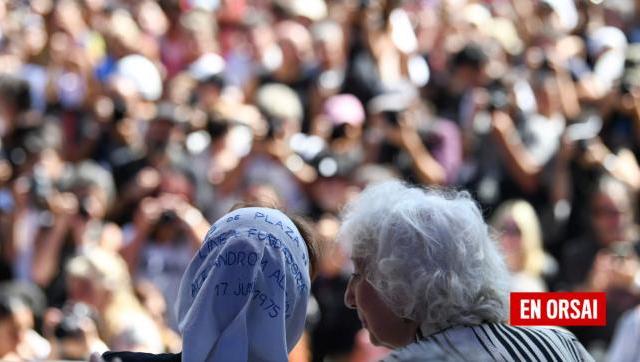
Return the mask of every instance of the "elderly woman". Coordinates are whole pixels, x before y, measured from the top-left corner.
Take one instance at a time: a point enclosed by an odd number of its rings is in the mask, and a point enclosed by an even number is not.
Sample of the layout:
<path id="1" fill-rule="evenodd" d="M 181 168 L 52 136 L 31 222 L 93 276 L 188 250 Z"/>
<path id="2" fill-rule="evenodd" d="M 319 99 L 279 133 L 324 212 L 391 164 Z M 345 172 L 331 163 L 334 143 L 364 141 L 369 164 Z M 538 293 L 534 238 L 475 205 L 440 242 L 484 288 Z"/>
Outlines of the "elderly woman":
<path id="1" fill-rule="evenodd" d="M 202 362 L 233 361 L 285 361 L 303 333 L 310 288 L 310 278 L 314 272 L 316 261 L 311 235 L 304 224 L 275 209 L 260 207 L 244 207 L 232 211 L 221 218 L 210 228 L 202 245 L 191 261 L 181 281 L 176 307 L 183 344 L 182 354 L 174 355 L 169 354 L 159 355 L 111 352 L 103 355 L 104 359 L 111 361 L 117 357 L 124 361 L 192 361 Z"/>
<path id="2" fill-rule="evenodd" d="M 345 295 L 345 303 L 350 307 L 355 308 L 373 343 L 396 349 L 385 361 L 498 360 L 543 360 L 580 361 L 592 359 L 573 335 L 563 329 L 535 327 L 514 327 L 507 324 L 509 273 L 477 205 L 466 192 L 427 190 L 408 187 L 398 182 L 393 181 L 369 187 L 347 206 L 338 238 L 350 246 L 355 269 Z"/>

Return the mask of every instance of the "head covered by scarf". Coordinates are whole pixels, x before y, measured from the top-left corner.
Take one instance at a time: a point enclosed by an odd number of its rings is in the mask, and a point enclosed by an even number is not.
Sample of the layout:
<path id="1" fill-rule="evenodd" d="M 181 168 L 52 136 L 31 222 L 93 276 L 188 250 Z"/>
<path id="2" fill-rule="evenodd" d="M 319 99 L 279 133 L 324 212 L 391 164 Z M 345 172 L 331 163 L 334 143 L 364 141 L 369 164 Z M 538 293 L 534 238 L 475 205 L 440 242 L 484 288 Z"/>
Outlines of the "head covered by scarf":
<path id="1" fill-rule="evenodd" d="M 310 287 L 309 258 L 305 242 L 293 222 L 283 213 L 275 209 L 250 207 L 235 210 L 222 217 L 209 230 L 201 247 L 191 261 L 181 281 L 177 305 L 177 313 L 180 331 L 183 338 L 183 361 L 285 361 L 303 332 Z"/>

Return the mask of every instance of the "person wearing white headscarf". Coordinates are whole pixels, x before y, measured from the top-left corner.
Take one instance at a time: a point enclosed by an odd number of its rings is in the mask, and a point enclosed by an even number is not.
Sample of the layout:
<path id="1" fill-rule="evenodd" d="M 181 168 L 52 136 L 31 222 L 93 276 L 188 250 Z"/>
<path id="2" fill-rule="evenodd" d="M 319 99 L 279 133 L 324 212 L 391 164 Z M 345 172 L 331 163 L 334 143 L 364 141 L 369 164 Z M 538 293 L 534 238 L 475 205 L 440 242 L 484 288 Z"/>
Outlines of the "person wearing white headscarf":
<path id="1" fill-rule="evenodd" d="M 180 329 L 183 339 L 183 350 L 181 355 L 157 355 L 126 353 L 108 353 L 102 356 L 108 361 L 118 356 L 123 362 L 144 360 L 225 362 L 242 361 L 285 361 L 303 333 L 308 299 L 310 294 L 310 276 L 315 264 L 315 255 L 308 232 L 298 221 L 294 221 L 279 210 L 267 208 L 249 207 L 235 210 L 222 217 L 210 228 L 201 247 L 191 261 L 181 281 L 176 307 Z"/>

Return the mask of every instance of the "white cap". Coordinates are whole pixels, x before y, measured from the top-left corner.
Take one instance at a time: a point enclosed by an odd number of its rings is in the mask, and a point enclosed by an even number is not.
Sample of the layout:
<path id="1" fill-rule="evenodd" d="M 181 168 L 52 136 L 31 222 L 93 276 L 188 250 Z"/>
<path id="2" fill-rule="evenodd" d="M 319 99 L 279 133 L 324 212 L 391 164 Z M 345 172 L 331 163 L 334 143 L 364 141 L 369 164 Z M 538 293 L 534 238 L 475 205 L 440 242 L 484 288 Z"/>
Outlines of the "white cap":
<path id="1" fill-rule="evenodd" d="M 224 71 L 225 67 L 225 62 L 223 58 L 219 55 L 215 53 L 207 53 L 201 56 L 188 67 L 188 71 L 191 76 L 198 81 L 202 81 L 212 76 L 219 74 Z"/>
<path id="2" fill-rule="evenodd" d="M 147 58 L 141 55 L 136 54 L 127 56 L 118 61 L 117 66 L 117 74 L 132 81 L 143 98 L 149 101 L 153 101 L 157 100 L 161 97 L 163 89 L 162 86 L 162 80 L 158 68 Z"/>

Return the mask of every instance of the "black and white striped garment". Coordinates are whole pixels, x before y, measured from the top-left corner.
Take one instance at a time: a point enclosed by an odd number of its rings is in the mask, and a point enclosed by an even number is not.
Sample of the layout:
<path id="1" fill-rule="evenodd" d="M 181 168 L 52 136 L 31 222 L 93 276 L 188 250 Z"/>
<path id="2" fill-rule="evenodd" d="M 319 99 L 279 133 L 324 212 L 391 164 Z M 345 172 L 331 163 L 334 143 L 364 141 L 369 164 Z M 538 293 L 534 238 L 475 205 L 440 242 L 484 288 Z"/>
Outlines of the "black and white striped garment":
<path id="1" fill-rule="evenodd" d="M 453 327 L 432 335 L 393 352 L 382 361 L 386 362 L 462 361 L 593 361 L 593 359 L 570 331 L 555 327 L 516 327 L 497 323 L 472 326 L 465 326 Z"/>

